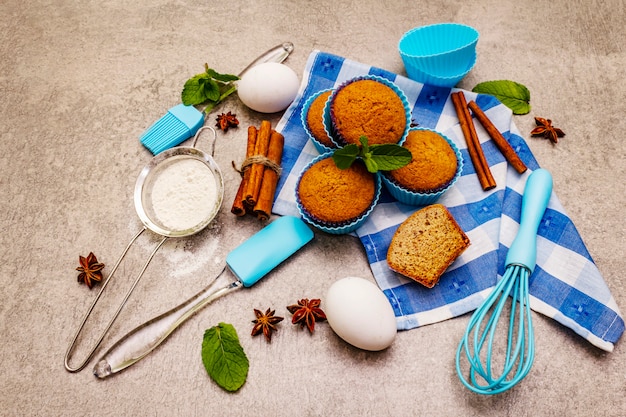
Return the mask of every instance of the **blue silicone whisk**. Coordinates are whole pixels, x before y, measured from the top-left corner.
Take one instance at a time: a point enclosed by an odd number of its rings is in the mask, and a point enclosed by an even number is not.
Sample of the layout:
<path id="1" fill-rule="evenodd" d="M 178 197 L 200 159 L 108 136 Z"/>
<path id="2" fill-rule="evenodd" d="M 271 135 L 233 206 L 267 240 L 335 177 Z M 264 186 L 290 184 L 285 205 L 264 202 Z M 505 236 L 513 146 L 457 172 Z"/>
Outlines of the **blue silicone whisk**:
<path id="1" fill-rule="evenodd" d="M 461 382 L 470 390 L 480 394 L 491 395 L 501 393 L 511 388 L 522 380 L 529 372 L 534 359 L 534 338 L 529 299 L 529 279 L 536 264 L 538 226 L 546 210 L 552 190 L 552 177 L 546 169 L 537 169 L 528 177 L 523 196 L 519 231 L 510 247 L 505 261 L 506 269 L 504 275 L 488 297 L 473 314 L 456 353 L 456 369 Z M 498 358 L 500 362 L 496 367 L 492 361 L 498 352 L 494 345 L 497 328 L 504 308 L 510 298 L 510 316 L 508 321 L 507 340 L 504 358 Z M 466 377 L 461 369 L 461 355 L 464 353 L 469 363 L 469 378 Z"/>

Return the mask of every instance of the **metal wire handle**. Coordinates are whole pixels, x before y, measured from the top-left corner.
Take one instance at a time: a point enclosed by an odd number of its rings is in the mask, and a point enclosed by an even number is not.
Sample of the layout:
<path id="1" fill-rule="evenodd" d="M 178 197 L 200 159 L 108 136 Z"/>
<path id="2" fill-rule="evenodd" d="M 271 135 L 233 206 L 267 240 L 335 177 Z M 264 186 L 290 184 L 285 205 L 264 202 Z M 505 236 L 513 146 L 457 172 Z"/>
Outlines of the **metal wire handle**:
<path id="1" fill-rule="evenodd" d="M 139 274 L 125 296 L 122 302 L 108 324 L 98 340 L 90 351 L 87 356 L 78 366 L 74 367 L 70 366 L 70 357 L 75 349 L 76 343 L 87 321 L 110 280 L 117 270 L 120 264 L 130 248 L 139 236 L 148 229 L 144 226 L 131 240 L 124 250 L 117 262 L 103 284 L 92 304 L 86 313 L 65 355 L 64 364 L 67 371 L 72 372 L 77 372 L 83 369 L 91 359 L 122 310 L 134 289 L 143 275 L 150 262 L 158 250 L 168 238 L 167 236 L 160 241 L 150 255 Z"/>
<path id="2" fill-rule="evenodd" d="M 213 139 L 211 143 L 211 151 L 210 153 L 211 157 L 214 157 L 214 153 L 216 140 L 217 138 L 217 134 L 214 128 L 210 126 L 202 126 L 196 133 L 193 140 L 192 147 L 196 148 L 196 145 L 198 141 L 200 135 L 204 129 L 208 129 L 212 131 L 213 133 Z"/>
<path id="3" fill-rule="evenodd" d="M 72 372 L 77 372 L 83 369 L 91 359 L 122 310 L 155 254 L 168 238 L 166 235 L 157 245 L 148 258 L 146 262 L 130 288 L 126 294 L 122 302 L 107 325 L 99 338 L 84 360 L 79 365 L 74 367 L 70 365 L 70 358 L 76 346 L 79 337 L 84 328 L 87 321 L 90 316 L 113 275 L 114 275 L 123 259 L 132 245 L 143 232 L 147 230 L 146 225 L 132 238 L 103 284 L 100 290 L 83 318 L 79 327 L 65 355 L 64 364 L 67 371 Z M 215 145 L 217 135 L 215 129 L 209 126 L 204 126 L 196 132 L 193 143 L 195 149 L 200 133 L 207 128 L 213 132 L 213 139 L 211 143 L 211 156 L 213 156 Z"/>

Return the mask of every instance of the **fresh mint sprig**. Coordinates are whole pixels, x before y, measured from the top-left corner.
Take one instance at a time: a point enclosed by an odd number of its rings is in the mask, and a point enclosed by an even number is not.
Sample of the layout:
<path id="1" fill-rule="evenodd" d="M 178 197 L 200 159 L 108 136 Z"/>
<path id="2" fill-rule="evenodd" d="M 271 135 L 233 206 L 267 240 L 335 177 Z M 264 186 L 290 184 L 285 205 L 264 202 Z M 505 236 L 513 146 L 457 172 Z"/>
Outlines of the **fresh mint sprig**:
<path id="1" fill-rule="evenodd" d="M 341 169 L 348 169 L 356 159 L 362 159 L 369 173 L 375 173 L 379 171 L 389 171 L 400 168 L 408 164 L 412 158 L 411 152 L 407 149 L 397 144 L 380 144 L 368 145 L 368 138 L 362 135 L 359 139 L 361 146 L 354 144 L 349 144 L 342 148 L 335 150 L 332 157 L 337 167 Z"/>
<path id="2" fill-rule="evenodd" d="M 185 82 L 181 95 L 183 104 L 188 105 L 197 105 L 207 103 L 207 105 L 203 111 L 207 115 L 218 104 L 237 90 L 236 86 L 233 82 L 239 80 L 239 76 L 228 74 L 221 74 L 210 68 L 205 63 L 205 72 L 195 75 Z"/>

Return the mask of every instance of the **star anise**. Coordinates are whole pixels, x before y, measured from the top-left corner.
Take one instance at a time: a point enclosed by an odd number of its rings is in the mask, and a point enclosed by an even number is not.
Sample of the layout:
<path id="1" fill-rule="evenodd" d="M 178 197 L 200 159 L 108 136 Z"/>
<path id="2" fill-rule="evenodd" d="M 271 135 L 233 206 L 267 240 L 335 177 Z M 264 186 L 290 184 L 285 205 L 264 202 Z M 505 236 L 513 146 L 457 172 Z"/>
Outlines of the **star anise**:
<path id="1" fill-rule="evenodd" d="M 316 321 L 326 321 L 326 315 L 320 307 L 321 301 L 320 299 L 310 299 L 305 298 L 298 301 L 297 304 L 291 305 L 286 307 L 289 312 L 293 314 L 292 321 L 293 324 L 300 324 L 301 328 L 306 326 L 311 334 L 313 333 Z"/>
<path id="2" fill-rule="evenodd" d="M 276 324 L 280 322 L 284 319 L 283 317 L 275 316 L 275 311 L 268 308 L 264 314 L 258 309 L 254 309 L 254 312 L 257 318 L 251 322 L 255 323 L 251 335 L 256 336 L 262 332 L 268 342 L 271 342 L 271 336 L 273 331 L 277 331 Z"/>
<path id="3" fill-rule="evenodd" d="M 216 117 L 216 122 L 217 120 L 216 126 L 225 132 L 231 127 L 236 127 L 240 124 L 237 118 L 236 119 L 236 114 L 234 114 L 229 111 L 228 113 L 223 113 Z"/>
<path id="4" fill-rule="evenodd" d="M 84 283 L 91 289 L 94 284 L 94 281 L 101 281 L 103 277 L 102 270 L 105 266 L 103 263 L 99 263 L 95 255 L 91 251 L 88 256 L 84 257 L 79 255 L 79 262 L 81 266 L 75 269 L 80 272 L 76 281 Z"/>
<path id="5" fill-rule="evenodd" d="M 554 144 L 558 143 L 558 138 L 565 136 L 565 133 L 560 129 L 552 126 L 552 122 L 550 119 L 546 119 L 539 117 L 534 117 L 537 127 L 531 131 L 531 136 L 542 136 L 547 139 L 551 140 Z"/>

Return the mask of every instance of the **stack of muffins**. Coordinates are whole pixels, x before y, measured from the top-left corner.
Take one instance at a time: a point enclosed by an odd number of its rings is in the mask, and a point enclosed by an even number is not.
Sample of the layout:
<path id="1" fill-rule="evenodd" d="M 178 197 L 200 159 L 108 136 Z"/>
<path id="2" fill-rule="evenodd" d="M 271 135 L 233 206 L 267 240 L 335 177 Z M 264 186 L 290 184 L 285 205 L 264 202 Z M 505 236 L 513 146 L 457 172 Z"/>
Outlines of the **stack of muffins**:
<path id="1" fill-rule="evenodd" d="M 410 106 L 404 93 L 393 83 L 381 77 L 369 75 L 350 79 L 336 88 L 317 92 L 306 101 L 301 114 L 303 126 L 316 148 L 322 154 L 305 167 L 296 183 L 296 201 L 303 219 L 320 230 L 335 234 L 342 234 L 354 231 L 365 222 L 377 203 L 383 183 L 397 200 L 407 204 L 422 205 L 431 203 L 452 186 L 460 174 L 462 165 L 460 152 L 448 138 L 430 129 L 410 129 L 411 117 Z M 338 168 L 332 159 L 333 151 L 350 144 L 360 145 L 361 136 L 367 137 L 369 145 L 386 144 L 400 144 L 412 152 L 411 164 L 393 171 L 373 174 L 367 171 L 363 162 L 357 159 L 350 168 L 343 170 Z"/>
<path id="2" fill-rule="evenodd" d="M 296 200 L 303 219 L 319 229 L 334 234 L 350 233 L 363 224 L 376 205 L 382 188 L 380 175 L 368 172 L 362 161 L 357 160 L 347 169 L 338 169 L 332 158 L 333 151 L 351 143 L 360 144 L 359 137 L 366 136 L 369 144 L 398 143 L 407 136 L 410 123 L 410 108 L 407 99 L 398 87 L 386 79 L 375 76 L 364 76 L 351 79 L 334 89 L 320 91 L 309 98 L 303 107 L 301 118 L 305 130 L 321 155 L 305 167 L 297 182 L 296 189 Z"/>

